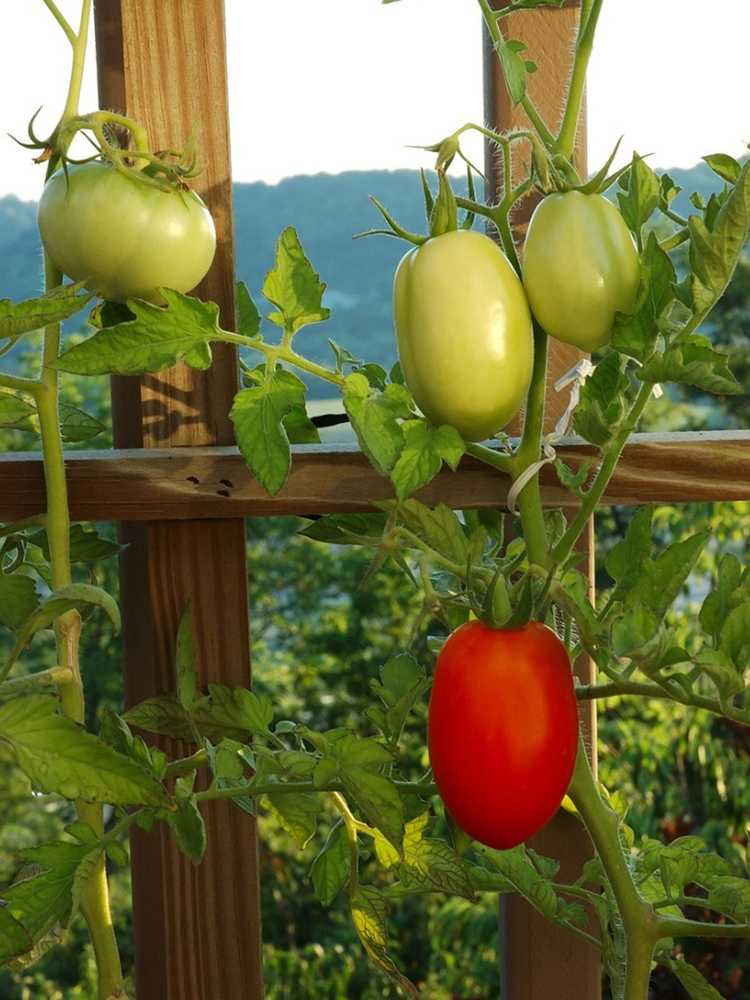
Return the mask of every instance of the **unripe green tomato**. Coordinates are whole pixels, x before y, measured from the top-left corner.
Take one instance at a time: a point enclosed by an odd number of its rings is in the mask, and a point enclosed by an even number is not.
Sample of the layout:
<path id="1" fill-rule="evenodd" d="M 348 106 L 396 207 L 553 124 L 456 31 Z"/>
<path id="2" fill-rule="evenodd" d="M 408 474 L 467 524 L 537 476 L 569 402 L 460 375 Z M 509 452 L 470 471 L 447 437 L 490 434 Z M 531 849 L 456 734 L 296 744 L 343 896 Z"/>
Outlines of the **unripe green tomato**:
<path id="1" fill-rule="evenodd" d="M 499 247 L 488 237 L 475 231 L 457 230 L 433 238 L 403 256 L 394 279 L 394 314 L 400 361 L 405 380 L 422 412 L 435 425 L 451 424 L 469 441 L 485 440 L 506 425 L 519 410 L 528 392 L 533 362 L 533 334 L 531 317 L 520 280 Z"/>
<path id="2" fill-rule="evenodd" d="M 566 193 L 549 195 L 536 207 L 529 224 L 523 255 L 523 281 L 530 306 L 538 323 L 553 337 L 589 353 L 602 347 L 610 340 L 616 312 L 631 313 L 635 308 L 640 278 L 640 262 L 633 239 L 622 217 L 614 205 L 601 195 L 571 191 Z"/>
<path id="3" fill-rule="evenodd" d="M 60 169 L 46 183 L 39 206 L 38 221 L 43 245 L 55 265 L 73 281 L 84 281 L 90 290 L 103 298 L 119 301 L 136 298 L 159 302 L 158 290 L 161 286 L 187 293 L 201 281 L 211 266 L 216 249 L 216 235 L 212 217 L 202 200 L 193 191 L 163 191 L 146 183 L 135 174 L 127 176 L 107 163 L 93 161 L 85 164 L 69 166 L 66 174 Z"/>

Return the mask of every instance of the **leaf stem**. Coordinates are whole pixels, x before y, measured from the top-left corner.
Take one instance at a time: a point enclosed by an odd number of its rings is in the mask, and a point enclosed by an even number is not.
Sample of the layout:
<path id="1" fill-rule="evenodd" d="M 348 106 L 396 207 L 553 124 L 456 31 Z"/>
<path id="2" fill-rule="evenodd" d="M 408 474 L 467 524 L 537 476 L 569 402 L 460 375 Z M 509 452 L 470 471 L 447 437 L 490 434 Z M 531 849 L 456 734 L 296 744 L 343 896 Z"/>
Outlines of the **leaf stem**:
<path id="1" fill-rule="evenodd" d="M 750 725 L 750 716 L 747 712 L 729 705 L 723 706 L 719 701 L 694 693 L 682 693 L 677 687 L 667 690 L 659 685 L 646 682 L 615 681 L 611 683 L 580 686 L 575 690 L 578 700 L 608 699 L 606 698 L 631 695 L 662 700 L 667 700 L 687 706 L 705 710 L 720 717 L 724 717 L 745 725 Z"/>
<path id="2" fill-rule="evenodd" d="M 75 48 L 76 39 L 76 35 L 71 26 L 58 8 L 54 0 L 43 0 L 43 1 L 54 17 L 62 29 L 71 45 Z"/>
<path id="3" fill-rule="evenodd" d="M 587 70 L 593 46 L 597 23 L 601 12 L 603 0 L 584 0 L 581 7 L 578 35 L 576 44 L 575 59 L 562 122 L 559 134 L 554 144 L 555 151 L 559 152 L 568 160 L 572 159 L 574 152 L 584 94 Z"/>

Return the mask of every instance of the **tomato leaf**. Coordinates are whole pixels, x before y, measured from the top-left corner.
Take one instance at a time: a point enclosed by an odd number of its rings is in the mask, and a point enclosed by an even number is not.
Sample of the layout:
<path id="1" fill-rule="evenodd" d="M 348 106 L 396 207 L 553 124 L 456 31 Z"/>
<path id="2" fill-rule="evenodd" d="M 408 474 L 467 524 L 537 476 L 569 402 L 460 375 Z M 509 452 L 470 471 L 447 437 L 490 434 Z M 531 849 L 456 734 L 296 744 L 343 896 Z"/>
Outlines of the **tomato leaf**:
<path id="1" fill-rule="evenodd" d="M 193 797 L 177 800 L 177 811 L 167 813 L 167 821 L 175 834 L 175 838 L 180 849 L 194 864 L 198 864 L 202 861 L 207 845 L 207 840 L 205 824 L 199 808 Z"/>
<path id="2" fill-rule="evenodd" d="M 612 338 L 612 346 L 617 350 L 644 363 L 653 353 L 660 331 L 660 324 L 675 300 L 674 287 L 676 276 L 674 267 L 669 257 L 661 248 L 655 234 L 651 233 L 641 260 L 641 283 L 635 312 L 629 315 L 620 313 L 616 315 Z"/>
<path id="3" fill-rule="evenodd" d="M 411 996 L 419 996 L 415 985 L 403 975 L 387 952 L 387 933 L 385 923 L 387 908 L 385 900 L 375 887 L 360 885 L 351 898 L 351 909 L 354 926 L 366 952 L 372 961 L 386 973 L 393 982 Z"/>
<path id="4" fill-rule="evenodd" d="M 21 768 L 39 790 L 62 795 L 67 798 L 120 805 L 133 804 L 163 805 L 166 801 L 166 795 L 162 787 L 147 770 L 113 749 L 59 712 L 59 702 L 49 695 L 34 695 L 15 699 L 0 706 L 0 740 L 9 744 Z"/>
<path id="5" fill-rule="evenodd" d="M 714 588 L 706 597 L 700 611 L 700 622 L 703 628 L 716 642 L 722 626 L 730 610 L 730 602 L 733 594 L 740 587 L 742 576 L 742 565 L 736 555 L 730 553 L 723 556 L 719 562 L 717 579 Z"/>
<path id="6" fill-rule="evenodd" d="M 322 298 L 326 288 L 304 253 L 296 231 L 291 227 L 287 227 L 277 242 L 275 267 L 268 273 L 263 286 L 263 295 L 279 309 L 269 314 L 268 319 L 294 334 L 303 326 L 327 320 L 331 311 L 322 306 Z"/>
<path id="7" fill-rule="evenodd" d="M 408 890 L 428 889 L 470 899 L 474 899 L 474 890 L 469 875 L 456 851 L 443 841 L 430 838 L 414 838 L 409 836 L 409 824 L 404 840 L 404 862 L 400 864 L 398 870 L 402 885 Z"/>
<path id="8" fill-rule="evenodd" d="M 261 318 L 258 308 L 250 294 L 246 284 L 240 281 L 236 285 L 237 295 L 237 305 L 238 333 L 249 338 L 253 338 L 257 336 L 260 330 Z"/>
<path id="9" fill-rule="evenodd" d="M 605 569 L 617 583 L 618 596 L 631 590 L 636 584 L 641 574 L 642 567 L 650 555 L 652 545 L 651 534 L 652 530 L 653 508 L 645 506 L 638 509 L 630 522 L 625 536 L 610 550 L 605 559 Z"/>
<path id="10" fill-rule="evenodd" d="M 33 939 L 23 925 L 17 921 L 8 909 L 0 906 L 0 966 L 4 965 L 14 958 L 30 950 L 33 945 Z"/>
<path id="11" fill-rule="evenodd" d="M 389 384 L 384 392 L 373 391 L 366 377 L 359 373 L 353 373 L 345 379 L 343 393 L 344 405 L 362 450 L 380 473 L 387 475 L 394 466 L 403 447 L 404 435 L 397 419 L 411 416 L 410 395 L 404 386 Z"/>
<path id="12" fill-rule="evenodd" d="M 403 423 L 404 446 L 391 473 L 391 478 L 399 498 L 403 500 L 432 480 L 440 470 L 444 461 L 455 471 L 465 451 L 465 444 L 460 434 L 453 428 L 446 425 L 436 428 L 424 420 L 410 420 Z"/>
<path id="13" fill-rule="evenodd" d="M 317 827 L 317 819 L 321 812 L 323 799 L 318 793 L 310 792 L 295 793 L 282 791 L 265 794 L 264 798 L 276 814 L 282 826 L 294 839 L 300 848 L 304 849 L 316 833 Z"/>
<path id="14" fill-rule="evenodd" d="M 273 717 L 273 706 L 266 695 L 259 696 L 245 688 L 231 688 L 218 684 L 208 684 L 208 694 L 194 702 L 192 712 L 194 722 L 200 733 L 213 741 L 225 738 L 244 740 L 251 734 L 266 735 Z M 147 731 L 180 739 L 192 740 L 192 732 L 188 718 L 176 695 L 169 694 L 147 699 L 125 712 L 123 717 L 128 724 Z"/>
<path id="15" fill-rule="evenodd" d="M 703 976 L 696 967 L 683 960 L 675 959 L 670 962 L 671 969 L 692 1000 L 721 1000 L 721 995 Z"/>
<path id="16" fill-rule="evenodd" d="M 410 499 L 398 504 L 384 504 L 389 510 L 396 506 L 399 522 L 436 552 L 446 558 L 462 566 L 467 562 L 469 550 L 468 539 L 456 514 L 447 505 L 439 504 L 433 509 L 414 499 Z"/>
<path id="17" fill-rule="evenodd" d="M 724 293 L 734 273 L 750 230 L 750 161 L 744 165 L 733 189 L 717 213 L 712 225 L 704 219 L 694 216 L 689 218 L 690 242 L 690 261 L 692 276 L 690 280 L 691 294 L 696 315 L 704 319 Z"/>
<path id="18" fill-rule="evenodd" d="M 79 312 L 91 298 L 91 293 L 84 290 L 81 283 L 56 287 L 42 297 L 15 303 L 8 299 L 0 300 L 0 339 L 14 339 L 26 333 L 32 332 L 51 323 L 61 322 Z"/>
<path id="19" fill-rule="evenodd" d="M 61 433 L 64 441 L 74 443 L 89 441 L 105 431 L 106 427 L 101 421 L 70 404 L 60 403 L 60 411 Z"/>
<path id="20" fill-rule="evenodd" d="M 517 40 L 503 40 L 495 45 L 496 50 L 502 67 L 504 78 L 509 95 L 514 105 L 520 104 L 526 95 L 528 67 L 522 54 L 529 47 L 524 43 Z"/>
<path id="21" fill-rule="evenodd" d="M 162 307 L 140 300 L 132 300 L 128 303 L 136 319 L 102 329 L 91 337 L 65 351 L 53 366 L 60 370 L 82 375 L 115 374 L 133 375 L 160 371 L 181 361 L 200 369 L 209 367 L 211 360 L 209 342 L 220 338 L 218 306 L 163 288 L 166 306 Z"/>
<path id="22" fill-rule="evenodd" d="M 351 872 L 351 851 L 345 827 L 340 823 L 332 829 L 323 848 L 314 860 L 311 870 L 311 878 L 316 895 L 323 906 L 330 906 L 340 891 L 348 882 Z"/>
<path id="23" fill-rule="evenodd" d="M 254 371 L 256 385 L 242 390 L 236 395 L 230 415 L 241 452 L 252 473 L 271 495 L 276 495 L 285 484 L 291 465 L 290 442 L 285 421 L 292 416 L 297 420 L 306 419 L 305 404 L 305 385 L 295 374 L 280 368 L 270 372 L 262 368 Z"/>
<path id="24" fill-rule="evenodd" d="M 31 578 L 20 573 L 9 575 L 0 573 L 0 623 L 13 630 L 19 629 L 32 615 L 38 604 L 38 596 L 35 583 Z"/>
<path id="25" fill-rule="evenodd" d="M 627 598 L 629 605 L 637 605 L 641 603 L 660 619 L 678 596 L 710 536 L 708 532 L 699 532 L 688 538 L 670 545 L 655 560 L 647 559 L 642 565 L 641 574 Z"/>
<path id="26" fill-rule="evenodd" d="M 386 516 L 380 512 L 370 514 L 335 514 L 322 517 L 312 522 L 301 530 L 298 534 L 313 540 L 336 544 L 355 544 L 375 546 L 380 542 L 386 526 Z"/>
<path id="27" fill-rule="evenodd" d="M 664 354 L 656 355 L 645 365 L 637 370 L 636 374 L 641 381 L 654 383 L 671 382 L 692 385 L 706 392 L 719 395 L 735 395 L 742 394 L 743 388 L 730 370 L 728 355 L 715 349 L 709 340 L 701 335 L 693 334 L 668 347 Z"/>
<path id="28" fill-rule="evenodd" d="M 36 411 L 34 406 L 21 397 L 10 392 L 0 391 L 0 428 L 36 432 L 36 427 L 34 420 Z"/>
<path id="29" fill-rule="evenodd" d="M 727 616 L 721 628 L 720 635 L 720 649 L 730 657 L 738 669 L 744 672 L 750 664 L 750 602 L 745 602 L 731 611 Z"/>
<path id="30" fill-rule="evenodd" d="M 70 556 L 72 562 L 89 563 L 112 557 L 122 552 L 123 546 L 102 536 L 95 527 L 85 527 L 80 524 L 73 524 L 70 531 Z M 39 547 L 46 560 L 50 561 L 50 550 L 46 531 L 42 529 L 28 536 L 29 543 Z"/>
<path id="31" fill-rule="evenodd" d="M 369 824 L 380 830 L 395 848 L 400 849 L 404 828 L 404 805 L 394 784 L 387 778 L 374 772 L 363 766 L 347 766 L 341 770 L 341 780 L 348 797 L 352 799 Z"/>
<path id="32" fill-rule="evenodd" d="M 623 360 L 613 351 L 605 357 L 581 388 L 579 403 L 574 413 L 573 424 L 575 431 L 586 440 L 603 448 L 613 439 L 626 415 L 625 396 L 630 383 L 623 371 Z"/>
<path id="33" fill-rule="evenodd" d="M 634 154 L 630 169 L 623 176 L 620 182 L 625 191 L 617 194 L 620 211 L 628 227 L 640 238 L 641 230 L 659 204 L 661 189 L 658 177 L 638 154 Z"/>
<path id="34" fill-rule="evenodd" d="M 721 178 L 731 184 L 735 184 L 739 179 L 742 170 L 742 166 L 736 159 L 729 155 L 720 153 L 703 157 L 704 162 Z"/>

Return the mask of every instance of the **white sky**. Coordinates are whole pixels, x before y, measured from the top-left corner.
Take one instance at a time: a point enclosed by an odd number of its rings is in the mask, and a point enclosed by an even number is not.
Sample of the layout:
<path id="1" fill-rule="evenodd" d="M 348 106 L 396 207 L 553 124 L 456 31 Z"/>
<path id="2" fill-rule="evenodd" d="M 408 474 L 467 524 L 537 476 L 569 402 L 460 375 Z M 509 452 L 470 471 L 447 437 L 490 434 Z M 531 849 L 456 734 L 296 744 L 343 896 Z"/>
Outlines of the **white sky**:
<path id="1" fill-rule="evenodd" d="M 350 169 L 414 167 L 430 162 L 405 144 L 434 142 L 467 120 L 482 117 L 479 14 L 471 0 L 407 0 L 385 7 L 376 0 L 293 0 L 262 4 L 240 0 L 226 0 L 230 54 L 234 179 L 277 181 L 286 175 Z M 654 153 L 651 164 L 690 166 L 704 153 L 723 151 L 739 154 L 750 137 L 745 64 L 750 26 L 750 4 L 745 0 L 712 0 L 707 12 L 705 0 L 606 0 L 589 80 L 590 166 L 599 166 L 621 133 L 627 135 L 622 148 Z M 61 106 L 68 74 L 68 44 L 41 0 L 23 0 L 4 21 L 0 42 L 0 136 L 9 131 L 22 137 L 28 117 L 42 104 L 38 132 L 50 131 Z M 0 137 L 0 195 L 13 192 L 26 199 L 37 198 L 43 169 L 29 166 L 30 154 Z M 92 57 L 81 110 L 94 109 L 96 97 Z M 70 19 L 77 19 L 81 0 L 57 0 Z"/>

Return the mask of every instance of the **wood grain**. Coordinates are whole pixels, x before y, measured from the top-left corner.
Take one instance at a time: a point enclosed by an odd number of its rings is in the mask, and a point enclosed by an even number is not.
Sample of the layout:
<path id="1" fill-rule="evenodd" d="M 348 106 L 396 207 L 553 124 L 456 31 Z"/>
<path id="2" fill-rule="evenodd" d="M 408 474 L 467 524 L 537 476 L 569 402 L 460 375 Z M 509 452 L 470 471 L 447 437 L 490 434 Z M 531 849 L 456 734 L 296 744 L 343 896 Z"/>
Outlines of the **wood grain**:
<path id="1" fill-rule="evenodd" d="M 218 244 L 214 266 L 196 293 L 219 303 L 226 328 L 235 328 L 234 263 L 224 13 L 223 0 L 95 0 L 100 104 L 126 113 L 147 127 L 153 149 L 183 147 L 193 139 L 203 172 L 192 185 L 209 205 L 216 224 Z M 140 1000 L 258 1000 L 263 996 L 256 830 L 254 820 L 228 803 L 211 803 L 205 811 L 209 848 L 202 864 L 196 867 L 181 855 L 165 830 L 133 837 L 133 876 L 137 994 Z M 250 681 L 247 581 L 244 523 L 238 518 L 206 521 L 163 519 L 163 509 L 152 507 L 148 524 L 134 523 L 134 505 L 126 506 L 120 535 L 128 545 L 121 562 L 122 601 L 125 634 L 126 698 L 129 705 L 156 693 L 174 690 L 174 642 L 180 615 L 190 601 L 198 640 L 197 665 L 202 685 L 209 680 L 244 686 Z M 113 378 L 114 443 L 119 447 L 152 449 L 232 444 L 233 436 L 228 414 L 238 383 L 237 358 L 230 345 L 221 345 L 210 372 L 198 372 L 183 366 L 141 379 Z"/>
<path id="2" fill-rule="evenodd" d="M 295 448 L 290 479 L 278 497 L 270 497 L 253 477 L 235 447 L 70 452 L 66 460 L 73 517 L 82 521 L 176 521 L 308 513 L 322 513 L 371 510 L 371 502 L 394 497 L 390 481 L 374 471 L 365 457 L 353 448 L 301 446 Z M 603 498 L 602 506 L 750 500 L 750 431 L 633 435 Z M 417 496 L 426 503 L 443 503 L 455 508 L 503 508 L 509 483 L 507 478 L 472 458 L 464 458 L 456 474 L 446 469 Z M 7 522 L 38 514 L 45 509 L 43 471 L 40 456 L 32 453 L 0 454 L 0 520 Z M 552 466 L 546 466 L 541 474 L 543 497 L 547 506 L 575 507 L 578 501 L 561 487 Z M 596 458 L 595 448 L 575 440 L 558 445 L 557 456 L 573 468 Z"/>

